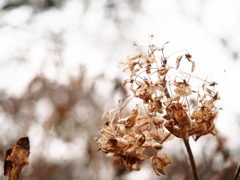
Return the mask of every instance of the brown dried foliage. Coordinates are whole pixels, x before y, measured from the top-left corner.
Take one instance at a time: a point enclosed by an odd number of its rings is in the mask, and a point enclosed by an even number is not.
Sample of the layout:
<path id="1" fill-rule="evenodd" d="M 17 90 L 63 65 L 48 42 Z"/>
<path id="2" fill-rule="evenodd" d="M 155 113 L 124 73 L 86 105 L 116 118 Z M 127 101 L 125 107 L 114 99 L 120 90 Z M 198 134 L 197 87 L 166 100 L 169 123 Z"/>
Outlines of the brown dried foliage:
<path id="1" fill-rule="evenodd" d="M 176 67 L 172 67 L 167 63 L 171 59 L 164 56 L 164 47 L 160 48 L 154 45 L 150 45 L 148 51 L 148 55 L 140 54 L 127 57 L 127 62 L 123 63 L 124 67 L 123 71 L 130 70 L 130 78 L 123 81 L 123 85 L 130 84 L 129 88 L 134 96 L 123 105 L 116 109 L 105 112 L 102 119 L 104 123 L 100 131 L 101 136 L 95 139 L 100 145 L 99 150 L 101 150 L 109 156 L 114 158 L 112 163 L 128 170 L 140 170 L 139 162 L 146 160 L 148 158 L 144 153 L 146 149 L 152 149 L 155 154 L 149 159 L 154 170 L 157 175 L 164 174 L 166 166 L 171 163 L 170 157 L 161 151 L 163 143 L 172 138 L 173 136 L 187 140 L 192 137 L 196 140 L 202 136 L 208 134 L 217 135 L 217 130 L 214 121 L 218 113 L 218 109 L 215 105 L 215 102 L 220 99 L 218 92 L 215 92 L 211 82 L 208 82 L 199 78 L 195 78 L 189 73 L 179 70 L 181 60 L 184 58 L 192 64 L 191 73 L 195 68 L 195 63 L 192 59 L 192 57 L 188 52 L 183 55 L 179 55 L 176 59 Z M 122 111 L 133 98 L 138 99 L 141 100 L 127 117 L 122 117 Z M 202 86 L 197 88 L 192 79 L 200 81 Z M 190 105 L 190 99 L 194 99 L 195 104 Z"/>
<path id="2" fill-rule="evenodd" d="M 30 153 L 30 148 L 29 141 L 28 137 L 23 137 L 16 142 L 13 147 L 8 150 L 7 149 L 6 156 L 4 166 L 4 175 L 10 179 L 8 180 L 17 180 L 24 166 L 28 165 L 28 157 Z"/>
<path id="3" fill-rule="evenodd" d="M 103 97 L 98 94 L 98 85 L 94 85 L 91 80 L 85 77 L 86 71 L 85 67 L 81 66 L 76 74 L 67 74 L 68 79 L 68 83 L 63 83 L 56 80 L 47 78 L 44 74 L 36 75 L 29 83 L 23 93 L 19 94 L 18 96 L 10 94 L 2 89 L 0 92 L 0 114 L 4 116 L 4 121 L 1 122 L 3 127 L 1 131 L 4 141 L 0 141 L 1 150 L 0 153 L 1 159 L 4 163 L 5 154 L 2 150 L 7 149 L 12 145 L 7 144 L 15 137 L 22 137 L 26 135 L 40 138 L 40 141 L 34 141 L 34 143 L 38 143 L 37 147 L 31 147 L 32 156 L 32 161 L 19 177 L 19 180 L 24 179 L 24 180 L 41 179 L 47 180 L 60 179 L 72 179 L 73 172 L 77 172 L 78 179 L 85 179 L 88 171 L 88 179 L 93 179 L 98 176 L 102 166 L 98 166 L 99 162 L 102 157 L 95 151 L 97 145 L 93 140 L 99 125 L 99 119 L 101 119 Z M 49 145 L 56 140 L 60 140 L 69 147 L 67 154 L 68 158 L 67 160 L 61 157 L 56 158 L 52 158 L 49 152 Z M 86 146 L 79 145 L 76 141 L 80 140 L 86 144 Z M 103 77 L 97 77 L 95 80 L 103 81 Z M 84 152 L 84 158 L 79 158 Z M 76 151 L 80 151 L 78 155 L 75 154 Z M 4 178 L 2 172 L 0 179 Z M 58 68 L 60 73 L 61 68 Z M 81 166 L 81 172 L 79 170 Z"/>

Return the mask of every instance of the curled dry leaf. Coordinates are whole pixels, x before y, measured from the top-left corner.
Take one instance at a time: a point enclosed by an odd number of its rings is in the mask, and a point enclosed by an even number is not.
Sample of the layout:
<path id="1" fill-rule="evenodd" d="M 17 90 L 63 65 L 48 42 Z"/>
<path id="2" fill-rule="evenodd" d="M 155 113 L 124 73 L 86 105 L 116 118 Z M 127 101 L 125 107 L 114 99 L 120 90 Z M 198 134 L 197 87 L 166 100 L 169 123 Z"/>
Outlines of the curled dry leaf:
<path id="1" fill-rule="evenodd" d="M 29 141 L 28 137 L 23 137 L 16 142 L 13 147 L 8 150 L 7 149 L 6 156 L 4 166 L 4 175 L 10 179 L 8 180 L 17 180 L 20 174 L 23 167 L 27 165 L 28 165 L 29 161 L 28 162 L 28 157 L 30 153 L 30 148 Z"/>

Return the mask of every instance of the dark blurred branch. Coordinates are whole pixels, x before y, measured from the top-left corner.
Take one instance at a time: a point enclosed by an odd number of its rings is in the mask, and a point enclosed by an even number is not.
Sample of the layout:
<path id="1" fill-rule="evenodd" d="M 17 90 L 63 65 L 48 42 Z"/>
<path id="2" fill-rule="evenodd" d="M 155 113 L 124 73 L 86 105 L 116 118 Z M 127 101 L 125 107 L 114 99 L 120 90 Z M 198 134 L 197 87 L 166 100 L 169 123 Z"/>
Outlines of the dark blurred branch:
<path id="1" fill-rule="evenodd" d="M 39 12 L 53 8 L 58 8 L 62 7 L 62 6 L 65 1 L 66 0 L 43 0 L 39 1 L 29 0 L 17 0 L 13 1 L 8 1 L 0 8 L 5 11 L 12 10 L 18 8 L 22 6 L 26 6 L 26 5 L 31 7 L 35 9 L 37 13 L 38 12 Z"/>
<path id="2" fill-rule="evenodd" d="M 237 180 L 239 176 L 240 172 L 240 164 L 239 167 L 235 177 L 235 180 Z"/>

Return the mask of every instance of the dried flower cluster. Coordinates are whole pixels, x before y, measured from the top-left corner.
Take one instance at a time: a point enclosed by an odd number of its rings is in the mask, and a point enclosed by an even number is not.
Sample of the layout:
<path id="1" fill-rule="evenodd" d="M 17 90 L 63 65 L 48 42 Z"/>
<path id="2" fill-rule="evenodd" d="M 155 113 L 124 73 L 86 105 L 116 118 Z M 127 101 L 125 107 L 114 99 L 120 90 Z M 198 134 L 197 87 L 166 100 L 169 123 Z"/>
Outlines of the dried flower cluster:
<path id="1" fill-rule="evenodd" d="M 186 59 L 192 64 L 191 73 L 195 68 L 195 62 L 191 60 L 192 56 L 187 52 L 176 57 L 176 67 L 173 67 L 168 64 L 170 57 L 166 58 L 164 55 L 164 46 L 161 48 L 150 44 L 147 55 L 139 54 L 127 57 L 127 62 L 123 63 L 124 67 L 123 71 L 130 70 L 130 78 L 123 81 L 123 85 L 130 84 L 130 89 L 134 95 L 128 101 L 118 108 L 106 112 L 103 116 L 103 125 L 101 131 L 101 137 L 95 139 L 100 145 L 99 150 L 101 150 L 109 156 L 113 158 L 113 163 L 118 166 L 130 170 L 140 170 L 139 162 L 149 158 L 144 153 L 147 149 L 151 149 L 154 153 L 150 159 L 151 164 L 154 170 L 157 175 L 164 174 L 166 166 L 171 163 L 170 157 L 165 153 L 161 151 L 163 143 L 175 136 L 187 140 L 192 137 L 196 140 L 202 136 L 210 133 L 216 136 L 217 130 L 214 124 L 214 120 L 218 113 L 218 109 L 215 105 L 215 102 L 220 99 L 219 94 L 213 90 L 216 83 L 212 83 L 194 77 L 189 73 L 184 72 L 178 69 L 182 60 Z M 122 117 L 122 111 L 133 98 L 141 100 L 127 117 Z M 195 81 L 201 81 L 201 87 Z M 193 83 L 191 79 L 196 79 Z"/>

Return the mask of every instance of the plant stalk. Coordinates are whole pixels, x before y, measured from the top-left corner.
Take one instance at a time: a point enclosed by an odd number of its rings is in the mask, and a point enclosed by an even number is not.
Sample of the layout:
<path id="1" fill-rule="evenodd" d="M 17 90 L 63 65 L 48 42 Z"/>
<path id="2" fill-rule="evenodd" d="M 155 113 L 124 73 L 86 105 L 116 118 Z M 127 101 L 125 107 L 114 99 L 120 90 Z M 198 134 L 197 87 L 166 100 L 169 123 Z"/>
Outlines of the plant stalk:
<path id="1" fill-rule="evenodd" d="M 194 180 L 200 180 L 199 177 L 198 171 L 196 165 L 193 154 L 192 153 L 191 147 L 190 146 L 189 141 L 184 138 L 183 139 L 184 143 L 188 153 L 189 158 L 191 165 L 194 178 Z"/>

